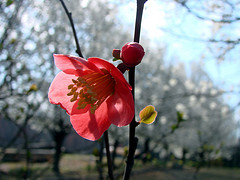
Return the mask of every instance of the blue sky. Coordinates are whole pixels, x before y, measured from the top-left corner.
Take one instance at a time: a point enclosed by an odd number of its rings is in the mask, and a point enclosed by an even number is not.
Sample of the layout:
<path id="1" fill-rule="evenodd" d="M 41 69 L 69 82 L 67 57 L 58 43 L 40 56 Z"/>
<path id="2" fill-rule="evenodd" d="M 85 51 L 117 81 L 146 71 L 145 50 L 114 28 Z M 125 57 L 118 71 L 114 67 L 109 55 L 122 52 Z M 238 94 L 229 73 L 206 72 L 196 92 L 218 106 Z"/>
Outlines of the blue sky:
<path id="1" fill-rule="evenodd" d="M 226 91 L 235 91 L 239 93 L 226 94 L 224 98 L 227 103 L 234 106 L 239 103 L 240 81 L 240 73 L 239 69 L 240 65 L 240 52 L 238 47 L 228 53 L 223 61 L 218 61 L 215 56 L 220 52 L 219 48 L 220 46 L 216 44 L 210 44 L 203 41 L 213 37 L 217 38 L 219 37 L 225 37 L 240 38 L 240 23 L 235 23 L 228 27 L 223 28 L 219 25 L 214 25 L 209 21 L 203 21 L 193 16 L 188 14 L 184 8 L 179 8 L 174 1 L 168 1 L 148 0 L 145 5 L 143 16 L 142 29 L 142 35 L 150 38 L 152 47 L 162 46 L 166 46 L 167 50 L 165 55 L 166 59 L 165 60 L 169 62 L 176 58 L 176 63 L 181 62 L 185 63 L 186 67 L 190 67 L 192 63 L 200 63 L 213 81 L 218 87 Z M 134 26 L 136 9 L 136 1 L 131 1 L 121 7 L 120 6 L 119 15 L 120 19 L 128 26 L 133 28 Z M 237 119 L 239 119 L 240 112 L 239 109 L 236 111 Z"/>
<path id="2" fill-rule="evenodd" d="M 240 63 L 239 59 L 240 53 L 235 51 L 230 52 L 223 61 L 217 61 L 213 53 L 210 52 L 206 42 L 202 41 L 202 39 L 207 39 L 211 38 L 214 30 L 212 24 L 208 21 L 200 21 L 193 16 L 185 17 L 183 19 L 175 16 L 185 11 L 174 12 L 177 14 L 168 15 L 175 10 L 174 9 L 178 8 L 174 2 L 170 3 L 170 1 L 161 3 L 156 0 L 150 0 L 146 2 L 143 15 L 142 30 L 142 35 L 151 39 L 151 45 L 157 48 L 158 44 L 167 46 L 167 60 L 172 60 L 172 57 L 176 57 L 180 62 L 184 62 L 186 66 L 194 62 L 200 62 L 208 73 L 214 82 L 219 85 L 224 85 L 225 88 L 232 88 L 232 85 L 236 87 L 240 85 L 240 70 L 239 72 Z M 134 27 L 136 4 L 134 0 L 120 8 L 119 15 L 123 19 L 124 23 L 131 27 Z"/>

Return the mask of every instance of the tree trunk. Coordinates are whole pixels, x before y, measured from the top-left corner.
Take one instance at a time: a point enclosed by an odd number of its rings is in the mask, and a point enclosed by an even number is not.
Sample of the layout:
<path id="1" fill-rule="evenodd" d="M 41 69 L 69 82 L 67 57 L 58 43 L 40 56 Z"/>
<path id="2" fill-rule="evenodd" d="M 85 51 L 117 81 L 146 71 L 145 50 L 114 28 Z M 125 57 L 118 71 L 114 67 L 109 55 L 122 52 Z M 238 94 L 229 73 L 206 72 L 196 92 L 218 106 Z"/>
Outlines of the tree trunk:
<path id="1" fill-rule="evenodd" d="M 113 169 L 117 168 L 116 167 L 115 160 L 117 153 L 117 148 L 119 144 L 119 141 L 116 139 L 114 143 L 114 147 L 112 155 L 112 161 Z"/>
<path id="2" fill-rule="evenodd" d="M 54 138 L 53 136 L 55 143 L 55 151 L 53 165 L 53 171 L 58 175 L 60 175 L 59 163 L 60 163 L 61 156 L 62 150 L 62 146 L 64 139 L 65 138 L 67 134 L 63 131 L 59 131 L 61 132 L 55 132 L 54 134 Z"/>
<path id="3" fill-rule="evenodd" d="M 96 164 L 99 176 L 99 180 L 103 180 L 104 179 L 103 176 L 103 163 L 102 161 L 103 157 L 104 143 L 103 141 L 105 140 L 101 139 L 102 140 L 98 143 L 100 144 L 99 152 L 98 156 L 96 160 Z"/>
<path id="4" fill-rule="evenodd" d="M 148 160 L 149 157 L 148 156 L 150 148 L 149 149 L 150 142 L 150 138 L 146 138 L 144 144 L 144 148 L 142 154 L 142 161 L 144 165 L 149 159 Z"/>

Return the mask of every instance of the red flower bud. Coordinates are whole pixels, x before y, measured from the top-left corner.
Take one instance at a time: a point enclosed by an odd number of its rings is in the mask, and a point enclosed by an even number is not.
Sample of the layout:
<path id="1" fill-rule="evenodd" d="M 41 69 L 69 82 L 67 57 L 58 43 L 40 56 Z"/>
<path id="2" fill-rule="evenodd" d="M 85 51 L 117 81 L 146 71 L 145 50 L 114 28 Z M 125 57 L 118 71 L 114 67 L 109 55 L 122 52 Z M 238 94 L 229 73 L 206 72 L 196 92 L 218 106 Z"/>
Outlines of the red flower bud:
<path id="1" fill-rule="evenodd" d="M 122 48 L 121 53 L 121 60 L 129 67 L 133 67 L 139 64 L 141 61 L 145 53 L 143 48 L 139 43 L 135 42 L 128 42 L 130 43 L 126 43 Z"/>

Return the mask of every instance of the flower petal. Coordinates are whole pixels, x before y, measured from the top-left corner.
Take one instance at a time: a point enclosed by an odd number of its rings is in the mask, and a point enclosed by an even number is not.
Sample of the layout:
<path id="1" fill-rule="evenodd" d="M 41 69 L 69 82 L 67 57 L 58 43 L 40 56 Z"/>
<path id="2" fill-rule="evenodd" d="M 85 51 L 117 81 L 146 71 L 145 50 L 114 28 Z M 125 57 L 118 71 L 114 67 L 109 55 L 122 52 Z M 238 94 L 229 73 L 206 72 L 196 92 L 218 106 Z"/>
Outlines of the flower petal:
<path id="1" fill-rule="evenodd" d="M 123 82 L 119 81 L 116 83 L 115 92 L 107 101 L 108 105 L 108 111 L 111 123 L 119 127 L 128 125 L 132 120 L 134 116 L 135 111 L 134 110 L 134 102 L 133 97 L 130 90 L 129 91 L 128 87 L 121 83 Z"/>
<path id="2" fill-rule="evenodd" d="M 74 56 L 68 55 L 58 54 L 54 54 L 54 58 L 56 66 L 63 71 L 68 74 L 75 74 L 76 76 L 80 76 L 84 74 L 85 71 L 90 70 L 96 71 L 102 73 L 97 66 L 96 66 L 92 63 L 82 58 Z"/>
<path id="3" fill-rule="evenodd" d="M 107 105 L 105 101 L 104 103 L 102 103 L 100 107 L 96 110 L 94 114 L 93 114 L 88 111 L 84 113 L 80 114 L 73 115 L 70 117 L 71 123 L 76 132 L 82 137 L 87 139 L 90 140 L 94 141 L 100 138 L 105 131 L 110 127 L 111 123 L 109 120 L 108 113 Z"/>
<path id="4" fill-rule="evenodd" d="M 60 105 L 61 107 L 62 108 L 66 110 L 68 114 L 78 114 L 83 113 L 89 110 L 90 108 L 90 106 L 85 107 L 87 108 L 81 109 L 77 109 L 78 105 L 77 104 L 78 101 L 74 102 L 72 102 L 69 100 L 73 97 L 71 96 L 67 96 L 67 95 L 69 92 L 68 85 L 72 84 L 72 79 L 76 79 L 77 77 L 77 76 L 69 74 L 67 74 L 61 71 L 61 72 L 57 74 L 50 86 L 48 94 L 48 96 L 50 103 Z"/>
<path id="5" fill-rule="evenodd" d="M 71 96 L 67 96 L 68 91 L 69 93 L 68 84 L 69 86 L 72 82 L 72 79 L 76 79 L 76 76 L 67 74 L 61 71 L 61 72 L 57 74 L 50 86 L 48 94 L 48 96 L 50 103 L 59 105 L 64 109 L 66 110 L 68 114 L 70 114 L 73 106 L 75 104 L 72 102 L 70 102 Z"/>
<path id="6" fill-rule="evenodd" d="M 118 69 L 112 64 L 105 60 L 99 58 L 93 57 L 92 58 L 88 58 L 88 61 L 94 63 L 99 69 L 104 68 L 110 72 L 112 76 L 116 79 L 118 79 L 128 86 L 128 88 L 131 90 L 132 89 L 130 85 L 127 82 L 120 70 Z"/>

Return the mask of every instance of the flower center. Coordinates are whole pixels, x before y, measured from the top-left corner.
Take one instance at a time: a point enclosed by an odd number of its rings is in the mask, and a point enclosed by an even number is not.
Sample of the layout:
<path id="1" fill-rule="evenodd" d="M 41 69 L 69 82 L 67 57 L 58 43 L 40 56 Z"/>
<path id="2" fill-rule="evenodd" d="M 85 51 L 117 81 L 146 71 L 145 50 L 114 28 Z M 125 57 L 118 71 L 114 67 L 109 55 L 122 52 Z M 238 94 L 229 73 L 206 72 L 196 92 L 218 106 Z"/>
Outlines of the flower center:
<path id="1" fill-rule="evenodd" d="M 110 72 L 105 69 L 100 70 L 104 73 L 94 72 L 90 73 L 81 77 L 78 77 L 77 80 L 73 79 L 72 80 L 73 84 L 69 84 L 68 89 L 71 91 L 66 95 L 71 96 L 73 96 L 70 101 L 73 102 L 79 100 L 77 109 L 84 109 L 88 104 L 91 105 L 90 112 L 94 113 L 97 108 L 114 93 L 115 87 L 115 81 Z"/>

